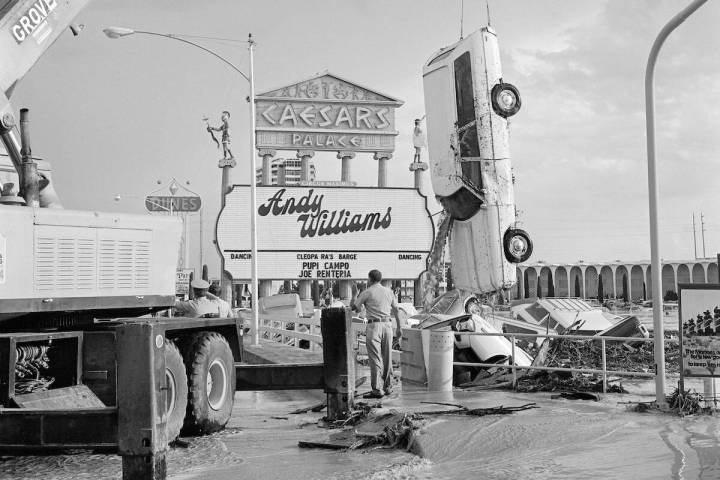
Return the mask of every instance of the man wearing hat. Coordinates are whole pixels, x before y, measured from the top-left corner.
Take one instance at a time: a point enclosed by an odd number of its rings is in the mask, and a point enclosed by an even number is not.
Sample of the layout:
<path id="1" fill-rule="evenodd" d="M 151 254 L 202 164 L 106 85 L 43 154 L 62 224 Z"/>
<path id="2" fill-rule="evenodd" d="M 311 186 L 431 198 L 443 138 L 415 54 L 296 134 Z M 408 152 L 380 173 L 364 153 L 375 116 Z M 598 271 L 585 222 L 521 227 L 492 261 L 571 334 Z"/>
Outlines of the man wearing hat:
<path id="1" fill-rule="evenodd" d="M 219 316 L 219 308 L 217 303 L 208 298 L 208 291 L 210 284 L 204 280 L 200 278 L 193 280 L 190 285 L 193 290 L 194 295 L 194 299 L 186 301 L 176 301 L 175 308 L 177 316 L 194 318 L 206 316 Z"/>
<path id="2" fill-rule="evenodd" d="M 231 308 L 228 302 L 220 298 L 221 292 L 220 287 L 216 282 L 210 285 L 207 296 L 210 300 L 218 306 L 219 316 L 221 318 L 231 317 L 234 316 Z"/>

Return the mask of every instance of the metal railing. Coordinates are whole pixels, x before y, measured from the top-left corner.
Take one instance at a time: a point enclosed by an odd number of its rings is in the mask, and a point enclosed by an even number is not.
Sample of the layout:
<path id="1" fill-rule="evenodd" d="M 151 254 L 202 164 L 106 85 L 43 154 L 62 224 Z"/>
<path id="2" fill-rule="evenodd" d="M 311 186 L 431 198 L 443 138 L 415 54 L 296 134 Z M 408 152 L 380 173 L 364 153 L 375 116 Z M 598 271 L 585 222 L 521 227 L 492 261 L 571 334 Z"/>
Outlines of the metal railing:
<path id="1" fill-rule="evenodd" d="M 494 367 L 509 368 L 512 372 L 512 384 L 514 388 L 517 384 L 517 369 L 548 371 L 571 372 L 601 374 L 603 378 L 603 394 L 607 389 L 607 381 L 608 373 L 618 376 L 629 376 L 653 378 L 657 375 L 652 373 L 617 370 L 607 370 L 606 341 L 630 342 L 654 342 L 655 338 L 632 337 L 591 336 L 577 335 L 567 335 L 532 333 L 525 334 L 521 333 L 513 333 L 453 332 L 454 335 L 467 336 L 500 336 L 508 338 L 511 344 L 512 365 L 464 362 L 453 362 L 453 365 L 490 368 Z M 556 367 L 534 366 L 524 366 L 516 365 L 514 361 L 516 357 L 516 338 L 547 338 L 568 340 L 599 341 L 601 345 L 601 357 L 602 369 Z M 679 339 L 663 339 L 667 343 L 679 343 Z"/>
<path id="2" fill-rule="evenodd" d="M 304 340 L 309 341 L 309 350 L 313 352 L 322 351 L 322 340 L 320 322 L 320 310 L 316 310 L 312 317 L 296 317 L 291 315 L 259 314 L 259 330 L 261 338 L 294 347 L 300 348 L 299 341 Z M 359 317 L 354 317 L 353 325 L 350 335 L 350 340 L 353 344 L 353 349 L 357 355 L 367 355 L 366 341 L 364 337 L 366 325 Z M 400 363 L 401 359 L 401 351 L 393 349 L 391 353 L 393 362 Z"/>
<path id="3" fill-rule="evenodd" d="M 320 311 L 316 311 L 312 316 L 308 317 L 287 315 L 271 314 L 260 314 L 258 330 L 262 338 L 295 347 L 300 347 L 300 339 L 309 342 L 309 351 L 314 352 L 322 350 L 322 337 L 320 333 Z M 241 312 L 240 315 L 245 324 L 249 318 Z"/>

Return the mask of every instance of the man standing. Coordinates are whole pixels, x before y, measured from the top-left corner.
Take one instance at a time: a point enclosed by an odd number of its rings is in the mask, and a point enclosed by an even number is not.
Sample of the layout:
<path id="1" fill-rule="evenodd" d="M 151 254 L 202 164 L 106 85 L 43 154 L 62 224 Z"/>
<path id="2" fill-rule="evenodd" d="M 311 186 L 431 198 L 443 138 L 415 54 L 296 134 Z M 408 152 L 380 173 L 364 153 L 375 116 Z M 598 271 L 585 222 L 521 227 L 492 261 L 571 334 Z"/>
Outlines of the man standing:
<path id="1" fill-rule="evenodd" d="M 219 314 L 219 308 L 218 304 L 210 300 L 207 295 L 210 285 L 207 281 L 200 279 L 194 279 L 190 285 L 193 290 L 194 296 L 194 300 L 184 301 L 175 301 L 175 308 L 178 316 L 194 318 L 209 316 L 217 317 Z"/>
<path id="2" fill-rule="evenodd" d="M 382 398 L 383 394 L 390 395 L 392 388 L 392 366 L 391 351 L 393 335 L 390 313 L 395 317 L 397 328 L 395 335 L 399 338 L 402 334 L 400 320 L 398 314 L 398 304 L 392 290 L 381 285 L 382 275 L 379 270 L 371 270 L 368 275 L 369 287 L 358 295 L 353 305 L 353 309 L 358 311 L 364 306 L 367 314 L 366 343 L 370 368 L 371 386 L 372 390 L 364 395 L 364 398 Z M 380 391 L 377 378 L 379 373 L 381 375 L 383 386 L 383 392 Z"/>
<path id="3" fill-rule="evenodd" d="M 231 308 L 228 302 L 220 298 L 221 290 L 220 292 L 220 287 L 216 282 L 210 285 L 207 296 L 211 302 L 215 303 L 218 307 L 219 317 L 224 318 L 232 317 L 234 316 Z"/>

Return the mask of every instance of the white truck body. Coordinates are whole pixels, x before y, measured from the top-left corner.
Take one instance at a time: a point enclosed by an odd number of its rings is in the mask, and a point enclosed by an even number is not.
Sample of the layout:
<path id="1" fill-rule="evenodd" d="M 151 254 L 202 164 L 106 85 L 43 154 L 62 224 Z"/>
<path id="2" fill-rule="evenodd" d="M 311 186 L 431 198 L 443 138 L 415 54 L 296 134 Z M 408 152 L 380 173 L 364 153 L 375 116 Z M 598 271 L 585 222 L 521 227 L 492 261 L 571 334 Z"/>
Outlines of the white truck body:
<path id="1" fill-rule="evenodd" d="M 182 225 L 178 218 L 25 207 L 0 205 L 0 321 L 30 313 L 70 311 L 149 308 L 172 305 L 175 294 L 175 280 Z"/>

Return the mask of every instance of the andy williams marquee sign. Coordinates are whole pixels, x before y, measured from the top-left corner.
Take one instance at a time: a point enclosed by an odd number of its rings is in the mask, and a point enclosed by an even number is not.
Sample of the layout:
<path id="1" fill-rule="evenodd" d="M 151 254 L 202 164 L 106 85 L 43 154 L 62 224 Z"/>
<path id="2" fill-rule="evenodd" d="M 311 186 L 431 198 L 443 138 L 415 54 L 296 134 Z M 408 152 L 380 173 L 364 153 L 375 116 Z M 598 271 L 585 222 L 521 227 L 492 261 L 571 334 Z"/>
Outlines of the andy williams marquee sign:
<path id="1" fill-rule="evenodd" d="M 387 279 L 413 279 L 426 269 L 426 258 L 433 244 L 434 228 L 426 203 L 426 198 L 412 188 L 367 188 L 258 186 L 257 193 L 258 276 L 262 279 L 365 279 L 369 270 L 378 268 Z M 219 217 L 217 227 L 217 242 L 225 261 L 225 268 L 235 280 L 250 280 L 250 223 L 249 219 L 250 187 L 236 185 L 226 197 L 226 205 Z"/>

